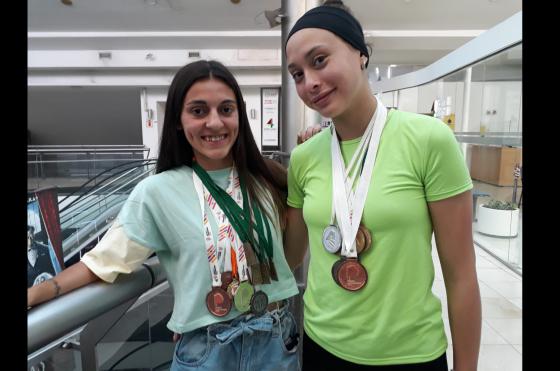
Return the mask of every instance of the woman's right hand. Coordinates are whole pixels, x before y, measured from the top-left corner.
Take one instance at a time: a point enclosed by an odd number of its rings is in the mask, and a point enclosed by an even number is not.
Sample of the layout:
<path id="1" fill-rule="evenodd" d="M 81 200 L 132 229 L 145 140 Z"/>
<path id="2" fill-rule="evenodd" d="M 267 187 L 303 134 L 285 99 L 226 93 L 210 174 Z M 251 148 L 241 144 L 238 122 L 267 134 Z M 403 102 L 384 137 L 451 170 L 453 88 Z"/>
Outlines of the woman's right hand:
<path id="1" fill-rule="evenodd" d="M 322 127 L 318 124 L 313 126 L 312 126 L 305 129 L 299 132 L 297 136 L 297 143 L 298 145 L 308 140 L 309 138 L 318 133 L 322 130 Z"/>

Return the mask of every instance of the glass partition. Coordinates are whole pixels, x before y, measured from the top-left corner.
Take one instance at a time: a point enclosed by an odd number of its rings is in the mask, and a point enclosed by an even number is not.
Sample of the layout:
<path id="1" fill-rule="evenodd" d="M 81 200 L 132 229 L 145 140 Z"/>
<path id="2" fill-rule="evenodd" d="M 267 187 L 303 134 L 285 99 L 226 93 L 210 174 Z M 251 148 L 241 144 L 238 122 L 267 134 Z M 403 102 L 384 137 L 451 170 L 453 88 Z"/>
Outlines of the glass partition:
<path id="1" fill-rule="evenodd" d="M 397 107 L 401 110 L 431 115 L 443 121 L 453 130 L 462 150 L 473 181 L 473 234 L 474 242 L 517 272 L 522 273 L 522 89 L 522 42 L 476 63 L 449 74 L 437 80 L 418 86 L 383 93 L 383 101 L 386 105 L 390 93 L 396 94 Z"/>

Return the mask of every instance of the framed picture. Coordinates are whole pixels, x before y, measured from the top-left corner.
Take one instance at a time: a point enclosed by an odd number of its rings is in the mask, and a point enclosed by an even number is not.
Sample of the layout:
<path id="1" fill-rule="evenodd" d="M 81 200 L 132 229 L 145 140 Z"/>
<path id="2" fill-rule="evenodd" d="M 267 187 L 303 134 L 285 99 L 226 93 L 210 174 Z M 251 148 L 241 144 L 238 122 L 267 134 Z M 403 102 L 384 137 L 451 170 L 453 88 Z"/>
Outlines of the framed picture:
<path id="1" fill-rule="evenodd" d="M 280 130 L 279 126 L 280 112 L 279 108 L 280 106 L 280 87 L 274 88 L 261 88 L 261 113 L 262 111 L 261 120 L 261 150 L 266 151 L 274 151 L 280 149 Z"/>
<path id="2" fill-rule="evenodd" d="M 56 194 L 56 189 L 43 189 L 28 197 L 27 208 L 27 243 L 28 247 L 27 251 L 28 265 L 28 288 L 51 278 L 62 270 L 64 264 L 60 234 L 60 223 L 58 217 L 58 206 Z"/>

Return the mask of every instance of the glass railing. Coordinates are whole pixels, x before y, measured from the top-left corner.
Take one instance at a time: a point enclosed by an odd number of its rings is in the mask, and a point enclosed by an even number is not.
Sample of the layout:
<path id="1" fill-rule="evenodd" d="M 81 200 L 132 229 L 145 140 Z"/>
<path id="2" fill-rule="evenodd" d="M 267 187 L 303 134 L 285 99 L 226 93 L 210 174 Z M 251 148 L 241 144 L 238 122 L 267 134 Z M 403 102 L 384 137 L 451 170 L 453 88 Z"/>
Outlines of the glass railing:
<path id="1" fill-rule="evenodd" d="M 91 145 L 87 146 L 73 145 L 56 146 L 50 145 L 34 145 L 28 147 L 28 190 L 43 188 L 51 186 L 66 187 L 70 188 L 79 186 L 103 172 L 125 162 L 144 159 L 149 157 L 149 148 L 143 145 Z"/>
<path id="2" fill-rule="evenodd" d="M 473 238 L 475 243 L 518 273 L 522 274 L 522 133 L 522 55 L 521 12 L 515 15 L 424 69 L 372 84 L 372 88 L 386 105 L 407 111 L 431 115 L 440 119 L 452 129 L 462 150 L 474 185 L 473 194 Z"/>
<path id="3" fill-rule="evenodd" d="M 119 276 L 113 284 L 98 282 L 76 290 L 29 310 L 28 315 L 28 368 L 36 370 L 73 370 L 168 369 L 173 353 L 172 333 L 165 327 L 172 309 L 173 299 L 164 273 L 157 258 L 153 257 L 131 274 Z"/>
<path id="4" fill-rule="evenodd" d="M 133 189 L 141 180 L 152 174 L 155 169 L 156 159 L 150 159 L 128 162 L 109 169 L 86 183 L 80 188 L 60 201 L 60 222 L 64 238 L 62 243 L 65 260 L 67 260 L 100 237 L 106 231 Z M 89 188 L 88 184 L 96 184 Z"/>

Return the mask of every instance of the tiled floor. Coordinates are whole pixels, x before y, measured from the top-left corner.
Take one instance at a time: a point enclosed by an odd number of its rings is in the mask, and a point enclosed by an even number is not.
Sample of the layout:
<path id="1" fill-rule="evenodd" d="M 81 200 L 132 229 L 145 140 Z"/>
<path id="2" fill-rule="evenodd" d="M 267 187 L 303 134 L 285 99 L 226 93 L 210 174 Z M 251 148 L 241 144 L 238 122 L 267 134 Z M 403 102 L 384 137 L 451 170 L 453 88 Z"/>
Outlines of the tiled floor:
<path id="1" fill-rule="evenodd" d="M 478 246 L 475 246 L 477 264 L 476 262 L 482 305 L 482 333 L 478 367 L 478 371 L 522 371 L 522 300 L 521 277 L 512 271 Z M 447 303 L 441 268 L 434 245 L 433 254 L 434 264 L 436 268 L 436 272 L 433 290 L 441 299 L 445 308 Z M 452 367 L 453 354 L 447 309 L 443 310 L 443 314 L 446 331 L 450 343 L 447 352 L 449 367 Z"/>

